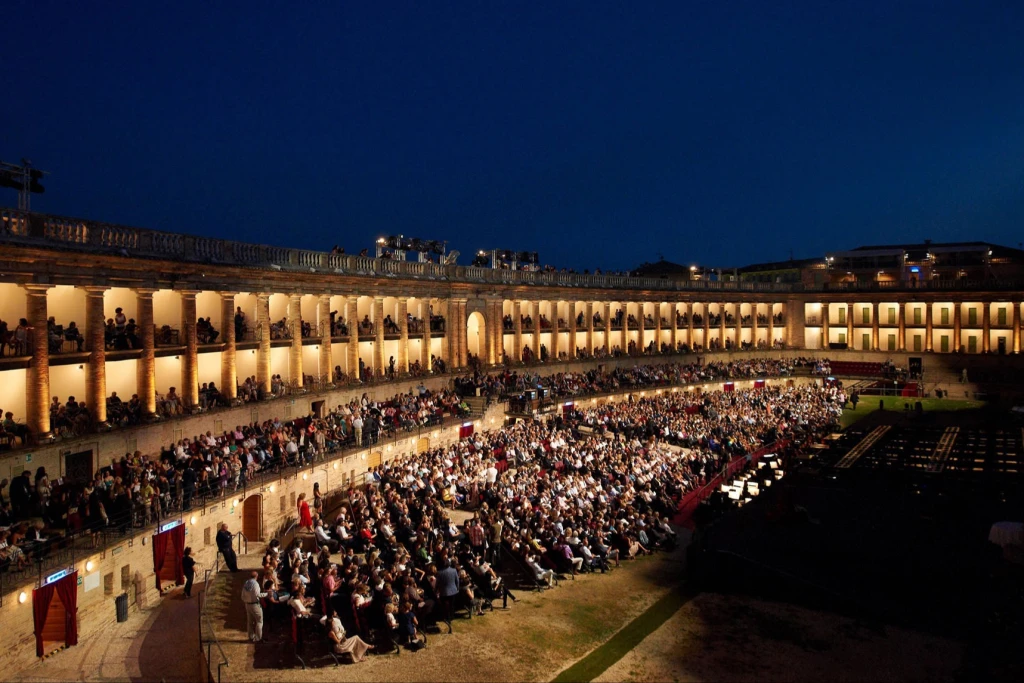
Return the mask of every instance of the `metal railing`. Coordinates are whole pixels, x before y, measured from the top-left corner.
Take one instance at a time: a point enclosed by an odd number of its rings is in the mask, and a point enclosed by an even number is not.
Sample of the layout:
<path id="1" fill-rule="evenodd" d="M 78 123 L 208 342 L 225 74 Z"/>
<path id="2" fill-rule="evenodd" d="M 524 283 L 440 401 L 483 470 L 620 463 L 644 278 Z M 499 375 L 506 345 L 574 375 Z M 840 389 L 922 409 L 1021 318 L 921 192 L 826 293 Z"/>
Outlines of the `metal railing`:
<path id="1" fill-rule="evenodd" d="M 363 430 L 363 444 L 356 446 L 353 433 L 330 451 L 313 458 L 301 453 L 292 460 L 283 459 L 246 478 L 244 469 L 237 487 L 227 486 L 222 489 L 209 486 L 189 491 L 178 489 L 172 484 L 168 493 L 162 498 L 160 515 L 156 515 L 153 508 L 136 506 L 117 517 L 110 517 L 104 525 L 95 529 L 72 530 L 25 551 L 34 566 L 18 572 L 9 565 L 0 569 L 0 606 L 5 596 L 31 584 L 40 585 L 43 577 L 48 571 L 76 564 L 80 559 L 102 553 L 122 543 L 132 544 L 143 535 L 154 532 L 158 525 L 174 519 L 181 521 L 194 509 L 202 509 L 211 504 L 236 499 L 245 499 L 252 493 L 260 493 L 270 485 L 289 476 L 297 477 L 316 468 L 348 457 L 352 452 L 364 449 L 384 449 L 402 439 L 421 437 L 436 430 L 462 422 L 467 418 L 458 414 L 447 417 L 432 416 L 425 424 L 396 428 L 390 426 L 374 434 Z M 239 541 L 247 546 L 248 538 Z M 151 516 L 144 517 L 148 509 Z"/>
<path id="2" fill-rule="evenodd" d="M 229 666 L 229 661 L 216 635 L 216 631 L 211 618 L 207 611 L 207 596 L 219 576 L 219 570 L 207 569 L 204 578 L 203 589 L 198 592 L 197 599 L 197 623 L 198 645 L 201 657 L 203 657 L 207 676 L 207 683 L 222 683 L 222 668 Z M 219 660 L 216 665 L 216 677 L 214 677 L 214 664 L 213 657 L 215 647 Z"/>

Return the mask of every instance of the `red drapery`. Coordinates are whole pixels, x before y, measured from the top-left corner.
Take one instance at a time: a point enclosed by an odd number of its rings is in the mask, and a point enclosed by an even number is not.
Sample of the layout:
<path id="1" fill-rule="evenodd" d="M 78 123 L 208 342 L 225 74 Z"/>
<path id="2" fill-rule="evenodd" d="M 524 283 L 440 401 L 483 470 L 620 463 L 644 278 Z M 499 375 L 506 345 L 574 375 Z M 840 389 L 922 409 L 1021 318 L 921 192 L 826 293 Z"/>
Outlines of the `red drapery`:
<path id="1" fill-rule="evenodd" d="M 56 590 L 55 584 L 49 584 L 36 589 L 33 593 L 33 609 L 37 654 L 38 658 L 43 656 L 43 632 L 50 604 L 52 600 Z"/>
<path id="2" fill-rule="evenodd" d="M 754 385 L 754 389 L 760 388 L 764 388 L 766 383 L 764 379 L 762 379 L 755 380 Z"/>
<path id="3" fill-rule="evenodd" d="M 460 426 L 459 433 L 459 437 L 460 439 L 468 437 L 474 435 L 474 426 L 475 425 L 471 424 Z"/>
<path id="4" fill-rule="evenodd" d="M 77 571 L 55 583 L 57 593 L 65 609 L 65 645 L 70 646 L 77 645 Z M 42 645 L 38 642 L 37 649 Z"/>
<path id="5" fill-rule="evenodd" d="M 185 525 L 179 525 L 170 531 L 172 546 L 174 557 L 175 579 L 176 585 L 183 585 L 185 581 L 184 573 L 182 564 L 185 536 Z"/>
<path id="6" fill-rule="evenodd" d="M 170 533 L 168 532 L 154 534 L 152 543 L 153 551 L 154 567 L 156 587 L 158 591 L 161 589 L 161 571 L 164 565 L 166 557 L 167 545 L 170 540 Z"/>
<path id="7" fill-rule="evenodd" d="M 185 532 L 185 525 L 179 525 L 171 529 L 153 536 L 153 549 L 155 580 L 157 589 L 161 590 L 161 579 L 162 575 L 172 574 L 176 585 L 184 584 L 184 575 L 181 563 L 183 556 Z M 167 561 L 172 562 L 172 566 L 165 569 Z"/>
<path id="8" fill-rule="evenodd" d="M 730 392 L 734 391 L 735 385 L 733 382 L 726 382 L 723 386 L 723 391 L 726 392 Z"/>

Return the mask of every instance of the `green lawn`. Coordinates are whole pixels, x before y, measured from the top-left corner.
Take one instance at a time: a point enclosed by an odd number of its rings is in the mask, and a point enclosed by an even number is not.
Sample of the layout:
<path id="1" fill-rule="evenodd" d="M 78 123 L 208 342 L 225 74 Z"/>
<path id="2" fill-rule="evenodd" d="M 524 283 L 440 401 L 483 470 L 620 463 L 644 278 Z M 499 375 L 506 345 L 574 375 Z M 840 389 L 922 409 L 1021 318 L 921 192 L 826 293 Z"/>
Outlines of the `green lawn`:
<path id="1" fill-rule="evenodd" d="M 870 414 L 878 410 L 879 400 L 884 400 L 887 410 L 904 411 L 904 403 L 909 403 L 912 410 L 919 399 L 924 411 L 954 411 L 978 409 L 986 405 L 983 401 L 960 399 L 941 399 L 931 398 L 917 399 L 887 396 L 887 397 L 868 396 L 861 398 L 856 411 L 852 410 L 849 403 L 842 415 L 840 422 L 844 429 Z"/>

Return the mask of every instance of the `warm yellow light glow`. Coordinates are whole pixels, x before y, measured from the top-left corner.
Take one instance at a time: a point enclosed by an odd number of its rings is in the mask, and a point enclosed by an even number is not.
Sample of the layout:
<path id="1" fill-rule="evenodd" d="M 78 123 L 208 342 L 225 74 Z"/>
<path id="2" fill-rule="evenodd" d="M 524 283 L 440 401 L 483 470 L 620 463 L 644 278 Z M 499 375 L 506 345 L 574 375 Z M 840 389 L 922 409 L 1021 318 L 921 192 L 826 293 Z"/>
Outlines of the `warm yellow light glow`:
<path id="1" fill-rule="evenodd" d="M 192 515 L 190 519 L 190 521 L 191 525 L 195 525 L 197 520 L 196 516 L 194 515 Z"/>
<path id="2" fill-rule="evenodd" d="M 86 562 L 85 568 L 87 572 L 91 572 L 94 568 L 94 563 L 90 560 Z"/>
<path id="3" fill-rule="evenodd" d="M 28 597 L 26 592 L 22 591 L 19 595 L 18 597 L 18 601 L 20 604 L 24 604 L 27 600 L 27 596 Z"/>

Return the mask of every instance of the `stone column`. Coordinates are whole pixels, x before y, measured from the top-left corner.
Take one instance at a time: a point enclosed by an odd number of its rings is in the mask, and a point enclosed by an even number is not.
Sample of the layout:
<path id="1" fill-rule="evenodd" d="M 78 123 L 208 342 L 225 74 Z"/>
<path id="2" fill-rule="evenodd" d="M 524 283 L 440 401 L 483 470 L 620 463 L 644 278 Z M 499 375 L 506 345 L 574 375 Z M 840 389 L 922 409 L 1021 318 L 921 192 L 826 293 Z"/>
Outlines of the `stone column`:
<path id="1" fill-rule="evenodd" d="M 646 346 L 645 337 L 645 333 L 646 329 L 645 324 L 644 302 L 638 302 L 638 335 L 637 348 L 638 354 L 643 354 Z"/>
<path id="2" fill-rule="evenodd" d="M 156 413 L 155 384 L 155 339 L 153 295 L 156 290 L 149 289 L 136 289 L 137 303 L 137 311 L 142 349 L 141 355 L 137 364 L 137 391 L 142 407 L 142 411 L 145 417 L 151 417 Z"/>
<path id="3" fill-rule="evenodd" d="M 569 330 L 567 356 L 568 360 L 576 359 L 577 341 L 577 317 L 575 301 L 568 301 L 567 307 Z"/>
<path id="4" fill-rule="evenodd" d="M 604 343 L 604 347 L 606 354 L 610 354 L 612 348 L 611 339 L 611 305 L 609 301 L 604 304 L 604 324 L 605 328 Z"/>
<path id="5" fill-rule="evenodd" d="M 710 309 L 707 302 L 703 302 L 702 308 L 704 313 L 703 318 L 703 348 L 706 352 L 710 347 Z"/>
<path id="6" fill-rule="evenodd" d="M 261 292 L 256 294 L 257 298 L 257 308 L 256 315 L 259 334 L 259 343 L 257 357 L 257 383 L 268 396 L 271 389 L 271 355 L 270 320 L 269 305 L 270 293 Z"/>
<path id="7" fill-rule="evenodd" d="M 196 329 L 197 310 L 196 305 L 196 297 L 198 291 L 193 290 L 181 291 L 182 313 L 182 328 L 185 345 L 185 352 L 183 362 L 181 366 L 182 387 L 181 396 L 184 404 L 189 410 L 199 405 L 198 390 L 198 355 Z"/>
<path id="8" fill-rule="evenodd" d="M 27 374 L 26 397 L 26 426 L 39 440 L 47 439 L 51 436 L 49 407 L 50 401 L 48 319 L 47 295 L 50 285 L 29 284 L 24 286 L 27 295 L 26 308 L 26 316 L 31 328 L 30 343 L 31 359 Z"/>
<path id="9" fill-rule="evenodd" d="M 222 353 L 222 368 L 220 394 L 231 402 L 237 398 L 237 347 L 236 332 L 234 322 L 234 304 L 235 292 L 221 292 L 222 324 L 222 331 L 224 346 Z"/>
<path id="10" fill-rule="evenodd" d="M 953 301 L 953 352 L 958 353 L 962 344 L 961 325 L 962 302 L 958 301 Z"/>
<path id="11" fill-rule="evenodd" d="M 692 352 L 694 345 L 694 323 L 693 319 L 694 311 L 694 306 L 692 300 L 686 303 L 687 317 L 687 344 L 690 348 Z"/>
<path id="12" fill-rule="evenodd" d="M 1012 301 L 1013 310 L 1012 317 L 1013 330 L 1012 335 L 1012 351 L 1016 354 L 1021 352 L 1021 303 L 1017 301 Z"/>
<path id="13" fill-rule="evenodd" d="M 759 322 L 758 323 L 759 307 L 759 303 L 752 303 L 751 306 L 751 326 L 752 331 L 751 340 L 752 348 L 756 350 L 758 342 Z"/>
<path id="14" fill-rule="evenodd" d="M 925 352 L 933 352 L 933 302 L 926 302 L 926 311 L 925 322 L 926 326 L 925 337 Z"/>
<path id="15" fill-rule="evenodd" d="M 854 307 L 853 303 L 847 303 L 847 310 L 846 320 L 847 324 L 847 348 L 851 350 L 854 348 Z"/>
<path id="16" fill-rule="evenodd" d="M 990 351 L 991 302 L 982 302 L 982 353 L 988 354 Z"/>
<path id="17" fill-rule="evenodd" d="M 906 332 L 905 321 L 905 315 L 906 305 L 902 302 L 898 302 L 898 325 L 897 350 L 902 352 L 906 350 L 905 337 Z"/>
<path id="18" fill-rule="evenodd" d="M 397 371 L 400 373 L 408 373 L 409 365 L 408 302 L 408 297 L 399 297 L 397 300 L 397 323 L 399 328 L 400 336 L 397 363 Z"/>
<path id="19" fill-rule="evenodd" d="M 86 379 L 86 403 L 97 426 L 107 426 L 105 356 L 105 333 L 104 294 L 107 287 L 84 287 L 86 294 L 86 338 L 89 354 Z M 122 397 L 125 401 L 131 397 Z"/>
<path id="20" fill-rule="evenodd" d="M 444 335 L 441 342 L 441 359 L 449 366 L 455 366 L 455 361 L 452 347 L 453 343 L 453 332 L 452 307 L 450 299 L 441 299 L 439 302 L 444 320 Z"/>
<path id="21" fill-rule="evenodd" d="M 421 300 L 421 312 L 420 316 L 423 322 L 424 331 L 422 333 L 420 363 L 422 368 L 427 372 L 432 372 L 430 361 L 431 332 L 430 327 L 430 298 L 425 298 Z"/>
<path id="22" fill-rule="evenodd" d="M 822 316 L 821 324 L 822 336 L 820 349 L 829 349 L 829 327 L 830 319 L 828 302 L 822 302 L 821 306 Z"/>
<path id="23" fill-rule="evenodd" d="M 541 301 L 535 299 L 532 303 L 533 330 L 532 343 L 534 358 L 540 360 L 540 345 L 541 340 L 540 327 Z"/>
<path id="24" fill-rule="evenodd" d="M 333 368 L 332 341 L 333 330 L 331 329 L 330 294 L 322 294 L 318 297 L 317 306 L 318 322 L 320 338 L 318 373 L 321 386 L 332 386 L 332 372 Z"/>
<path id="25" fill-rule="evenodd" d="M 594 303 L 590 301 L 585 303 L 585 312 L 587 332 L 586 335 L 586 347 L 588 354 L 592 356 L 594 352 L 594 322 L 593 318 L 594 310 Z"/>
<path id="26" fill-rule="evenodd" d="M 375 336 L 374 343 L 374 374 L 377 376 L 382 376 L 387 366 L 384 350 L 384 330 L 383 319 L 384 321 L 383 297 L 378 296 L 374 298 L 373 310 L 374 332 Z"/>
<path id="27" fill-rule="evenodd" d="M 489 314 L 486 321 L 486 334 L 488 341 L 488 356 L 485 360 L 490 364 L 496 364 L 500 362 L 501 350 L 501 346 L 503 339 L 503 328 L 501 306 L 501 301 L 490 300 L 487 302 Z"/>
<path id="28" fill-rule="evenodd" d="M 288 306 L 288 324 L 291 335 L 291 343 L 289 349 L 289 365 L 290 385 L 296 388 L 301 388 L 304 384 L 302 356 L 302 342 L 301 294 L 290 294 Z"/>
<path id="29" fill-rule="evenodd" d="M 734 348 L 738 350 L 741 348 L 742 331 L 742 310 L 741 305 L 738 301 L 734 306 L 735 314 L 735 344 Z"/>
<path id="30" fill-rule="evenodd" d="M 876 351 L 880 351 L 880 322 L 879 318 L 880 314 L 880 305 L 877 301 L 872 303 L 872 349 Z"/>
<path id="31" fill-rule="evenodd" d="M 517 298 L 512 305 L 512 314 L 514 326 L 514 346 L 512 355 L 512 359 L 516 362 L 522 362 L 522 355 L 523 346 L 522 337 L 522 320 L 521 303 Z"/>
<path id="32" fill-rule="evenodd" d="M 671 302 L 670 319 L 670 335 L 671 353 L 675 353 L 678 345 L 678 323 L 677 318 L 678 306 L 678 302 Z"/>
<path id="33" fill-rule="evenodd" d="M 356 380 L 361 380 L 359 373 L 359 340 L 358 297 L 353 295 L 346 298 L 346 321 L 349 333 L 349 337 L 347 349 L 347 372 L 348 376 Z"/>
<path id="34" fill-rule="evenodd" d="M 774 340 L 774 303 L 768 303 L 767 306 L 768 315 L 767 340 L 769 348 L 773 348 Z"/>
<path id="35" fill-rule="evenodd" d="M 726 341 L 726 318 L 725 316 L 727 304 L 721 303 L 719 307 L 720 314 L 719 327 L 721 348 L 724 349 Z"/>
<path id="36" fill-rule="evenodd" d="M 622 319 L 622 323 L 620 331 L 620 347 L 623 354 L 628 354 L 629 329 L 628 325 L 629 309 L 628 301 L 623 303 L 624 309 L 624 314 Z"/>
<path id="37" fill-rule="evenodd" d="M 559 355 L 559 329 L 557 311 L 557 301 L 549 301 L 550 319 L 552 326 L 551 338 L 550 359 L 557 362 Z"/>
<path id="38" fill-rule="evenodd" d="M 662 334 L 662 314 L 663 302 L 655 302 L 655 336 L 654 340 L 655 344 L 655 353 L 661 354 Z"/>

